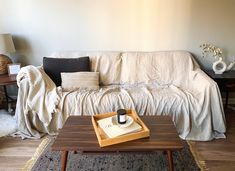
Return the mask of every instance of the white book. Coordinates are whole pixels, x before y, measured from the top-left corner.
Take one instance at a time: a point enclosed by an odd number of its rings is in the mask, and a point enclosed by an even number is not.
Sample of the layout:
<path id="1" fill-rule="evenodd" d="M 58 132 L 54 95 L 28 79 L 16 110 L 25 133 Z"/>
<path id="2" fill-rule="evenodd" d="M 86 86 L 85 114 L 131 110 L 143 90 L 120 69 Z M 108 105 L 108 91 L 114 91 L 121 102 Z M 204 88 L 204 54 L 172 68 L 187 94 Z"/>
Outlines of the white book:
<path id="1" fill-rule="evenodd" d="M 109 138 L 113 138 L 118 136 L 130 133 L 137 132 L 141 130 L 142 130 L 142 128 L 138 123 L 134 122 L 130 125 L 127 127 L 122 127 L 118 124 L 114 124 L 112 120 L 112 117 L 107 117 L 109 118 L 105 118 L 97 121 L 100 128 L 102 128 L 105 133 Z"/>

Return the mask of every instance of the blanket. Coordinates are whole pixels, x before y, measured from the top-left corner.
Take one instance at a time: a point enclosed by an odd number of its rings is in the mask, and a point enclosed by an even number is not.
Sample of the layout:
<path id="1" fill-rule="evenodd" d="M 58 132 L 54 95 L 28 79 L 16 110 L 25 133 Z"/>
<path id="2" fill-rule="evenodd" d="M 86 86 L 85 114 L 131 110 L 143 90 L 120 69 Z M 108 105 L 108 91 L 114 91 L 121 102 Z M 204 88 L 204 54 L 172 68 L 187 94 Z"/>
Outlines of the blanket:
<path id="1" fill-rule="evenodd" d="M 62 110 L 62 113 L 67 116 L 72 115 L 93 115 L 101 113 L 106 113 L 112 111 L 116 111 L 120 108 L 133 109 L 140 115 L 166 115 L 171 116 L 179 135 L 182 139 L 206 141 L 216 138 L 225 138 L 224 131 L 225 133 L 225 123 L 224 119 L 222 102 L 217 96 L 213 96 L 219 90 L 216 84 L 212 84 L 212 87 L 201 90 L 196 93 L 189 89 L 183 89 L 172 84 L 166 85 L 159 85 L 154 83 L 152 84 L 122 85 L 102 86 L 99 90 L 93 91 L 77 91 L 71 92 L 65 97 Z M 206 81 L 201 79 L 198 73 L 194 78 L 195 84 L 199 87 L 206 87 Z M 214 105 L 214 107 L 210 109 L 210 105 Z"/>
<path id="2" fill-rule="evenodd" d="M 58 90 L 53 82 L 49 77 L 43 70 L 41 67 L 36 67 L 31 65 L 29 66 L 23 67 L 20 71 L 17 76 L 17 83 L 19 87 L 18 94 L 18 98 L 17 102 L 15 115 L 17 122 L 18 130 L 15 135 L 19 135 L 23 138 L 39 138 L 45 133 L 54 134 L 57 132 L 56 128 L 60 127 L 64 124 L 60 122 L 55 122 L 60 120 L 56 114 L 56 108 L 59 102 L 60 94 Z M 52 119 L 54 121 L 52 124 Z"/>
<path id="3" fill-rule="evenodd" d="M 189 79 L 183 88 L 173 84 L 168 84 L 160 85 L 156 83 L 151 84 L 117 85 L 102 86 L 99 90 L 93 91 L 89 91 L 83 90 L 79 91 L 63 92 L 61 87 L 56 87 L 52 80 L 46 74 L 43 69 L 32 66 L 28 66 L 21 69 L 20 73 L 18 74 L 17 79 L 19 86 L 18 98 L 16 110 L 16 114 L 18 126 L 18 130 L 17 134 L 24 138 L 39 138 L 46 133 L 53 135 L 57 134 L 58 129 L 62 127 L 66 119 L 70 115 L 91 115 L 108 112 L 115 111 L 119 108 L 126 108 L 135 109 L 139 115 L 171 115 L 181 139 L 206 141 L 216 138 L 224 138 L 226 129 L 225 124 L 225 120 L 222 102 L 217 84 L 207 76 L 204 72 L 199 69 L 192 70 L 189 75 Z M 188 81 L 191 84 L 187 85 Z"/>

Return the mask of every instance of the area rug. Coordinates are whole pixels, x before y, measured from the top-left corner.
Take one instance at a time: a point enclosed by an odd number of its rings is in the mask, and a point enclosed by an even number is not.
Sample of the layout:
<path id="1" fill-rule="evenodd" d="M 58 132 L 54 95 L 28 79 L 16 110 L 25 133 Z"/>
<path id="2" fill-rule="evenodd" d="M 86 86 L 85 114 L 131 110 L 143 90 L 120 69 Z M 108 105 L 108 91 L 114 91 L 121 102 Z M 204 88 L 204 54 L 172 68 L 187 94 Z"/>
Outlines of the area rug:
<path id="1" fill-rule="evenodd" d="M 167 171 L 168 168 L 167 157 L 165 153 L 159 151 L 159 152 L 139 154 L 130 153 L 108 154 L 84 154 L 79 153 L 69 152 L 67 166 L 67 171 L 107 171 L 125 171 L 129 170 L 138 171 Z M 51 151 L 51 146 L 53 139 L 49 138 L 45 138 L 42 142 L 34 155 L 26 164 L 23 170 L 42 171 L 59 171 L 61 165 L 60 160 L 60 152 Z M 174 168 L 177 171 L 196 171 L 201 170 L 194 158 L 187 143 L 188 142 L 184 142 L 184 148 L 179 151 L 173 152 Z"/>
<path id="2" fill-rule="evenodd" d="M 14 118 L 14 116 L 13 116 L 5 110 L 0 110 L 0 137 L 6 136 L 15 132 L 16 130 L 16 120 Z"/>

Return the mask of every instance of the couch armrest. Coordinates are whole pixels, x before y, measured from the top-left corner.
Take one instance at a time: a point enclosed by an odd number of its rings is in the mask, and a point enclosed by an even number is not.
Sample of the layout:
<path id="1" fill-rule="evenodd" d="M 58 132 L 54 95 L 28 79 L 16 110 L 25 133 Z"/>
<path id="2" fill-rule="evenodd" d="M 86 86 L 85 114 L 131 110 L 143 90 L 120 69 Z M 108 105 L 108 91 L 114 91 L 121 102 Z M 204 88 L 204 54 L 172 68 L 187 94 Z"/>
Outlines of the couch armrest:
<path id="1" fill-rule="evenodd" d="M 21 94 L 25 95 L 26 100 L 23 102 L 27 104 L 29 110 L 31 110 L 38 114 L 40 120 L 44 123 L 49 124 L 52 117 L 51 114 L 55 111 L 55 107 L 58 103 L 60 97 L 57 91 L 56 86 L 52 80 L 50 78 L 44 71 L 41 66 L 39 67 L 31 66 L 27 66 L 22 68 L 17 76 L 17 83 L 19 87 L 23 86 L 28 85 L 28 90 L 24 89 L 21 90 L 24 91 L 28 91 L 26 92 L 21 92 Z"/>
<path id="2" fill-rule="evenodd" d="M 216 131 L 221 133 L 225 132 L 226 128 L 226 124 L 223 106 L 221 95 L 219 88 L 216 82 L 210 78 L 207 74 L 200 69 L 199 68 L 195 70 L 191 72 L 190 72 L 188 88 L 191 93 L 201 107 L 200 108 L 200 113 L 197 117 L 198 120 L 202 119 L 200 118 L 206 119 L 210 118 L 212 125 L 212 129 Z"/>
<path id="3" fill-rule="evenodd" d="M 203 91 L 205 88 L 214 87 L 218 87 L 217 83 L 212 79 L 203 71 L 199 68 L 197 68 L 197 69 L 191 72 L 190 73 L 189 80 L 191 83 L 189 89 L 190 87 L 192 88 L 199 91 Z"/>
<path id="4" fill-rule="evenodd" d="M 18 127 L 18 134 L 23 137 L 38 138 L 42 135 L 38 132 L 51 132 L 50 126 L 52 122 L 52 115 L 56 113 L 56 108 L 60 101 L 60 94 L 57 89 L 53 81 L 49 77 L 43 70 L 42 67 L 27 66 L 22 68 L 17 76 L 17 82 L 19 87 L 17 105 L 17 109 L 15 114 L 17 119 Z"/>
<path id="5" fill-rule="evenodd" d="M 34 67 L 36 66 L 28 65 L 30 66 L 22 67 L 20 71 L 17 75 L 16 80 L 17 78 L 17 85 L 20 86 L 22 80 L 27 79 L 28 79 L 28 80 L 31 84 L 35 83 L 36 84 L 39 82 L 37 81 L 33 81 L 38 79 L 36 78 L 40 76 L 40 78 L 42 81 L 46 81 L 48 85 L 53 86 L 54 83 L 46 73 L 44 72 L 43 67 L 44 66 L 40 66 Z"/>

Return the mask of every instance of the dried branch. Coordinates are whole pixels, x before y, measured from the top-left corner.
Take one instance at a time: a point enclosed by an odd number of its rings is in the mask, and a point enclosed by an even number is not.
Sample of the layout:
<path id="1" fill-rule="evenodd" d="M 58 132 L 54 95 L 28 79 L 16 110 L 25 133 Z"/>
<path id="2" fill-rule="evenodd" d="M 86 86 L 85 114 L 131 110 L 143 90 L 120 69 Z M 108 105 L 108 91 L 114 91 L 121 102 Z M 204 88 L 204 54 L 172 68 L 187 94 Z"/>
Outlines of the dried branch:
<path id="1" fill-rule="evenodd" d="M 221 49 L 213 45 L 209 44 L 203 44 L 199 46 L 201 47 L 203 51 L 202 54 L 204 58 L 205 56 L 206 55 L 211 54 L 212 52 L 212 54 L 216 59 L 216 57 L 220 58 L 224 58 L 223 57 Z"/>

